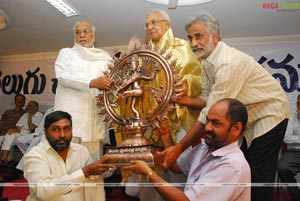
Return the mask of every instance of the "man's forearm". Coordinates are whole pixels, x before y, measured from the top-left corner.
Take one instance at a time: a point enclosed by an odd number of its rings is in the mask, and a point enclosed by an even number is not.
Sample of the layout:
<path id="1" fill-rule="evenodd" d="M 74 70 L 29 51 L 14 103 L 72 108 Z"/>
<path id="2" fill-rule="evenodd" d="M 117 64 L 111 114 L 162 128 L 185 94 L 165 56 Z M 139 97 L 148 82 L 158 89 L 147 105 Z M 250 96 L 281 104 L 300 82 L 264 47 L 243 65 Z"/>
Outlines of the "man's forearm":
<path id="1" fill-rule="evenodd" d="M 199 139 L 204 131 L 204 126 L 200 121 L 196 121 L 196 122 L 193 126 L 186 134 L 176 146 L 178 146 L 182 149 L 180 150 L 183 151 L 190 146 L 198 139 Z"/>
<path id="2" fill-rule="evenodd" d="M 201 110 L 202 109 L 206 106 L 206 101 L 199 97 L 193 97 L 183 96 L 185 97 L 178 98 L 176 101 L 177 104 L 189 107 L 190 108 Z"/>
<path id="3" fill-rule="evenodd" d="M 166 148 L 167 148 L 174 145 L 171 135 L 170 129 L 169 131 L 168 129 L 168 133 L 163 133 L 163 134 L 161 133 L 160 137 L 162 141 L 162 143 L 165 149 Z"/>
<path id="4" fill-rule="evenodd" d="M 187 133 L 181 141 L 177 144 L 173 146 L 168 147 L 164 150 L 162 151 L 160 155 L 164 156 L 164 159 L 162 165 L 164 168 L 168 168 L 171 166 L 170 165 L 174 164 L 181 153 L 187 148 L 193 144 L 193 142 L 194 142 L 200 138 L 204 130 L 203 128 L 204 128 L 203 124 L 201 122 L 197 121 L 193 126 Z"/>
<path id="5" fill-rule="evenodd" d="M 166 201 L 171 200 L 169 201 L 179 200 L 183 201 L 185 200 L 189 200 L 185 194 L 182 191 L 168 183 L 166 181 L 156 174 L 151 174 L 151 176 L 147 175 L 147 178 L 148 176 L 150 182 L 156 184 L 154 183 L 164 184 L 166 185 L 156 185 L 155 187 L 157 190 L 162 196 Z"/>
<path id="6" fill-rule="evenodd" d="M 202 110 L 206 105 L 206 101 L 199 97 L 190 97 L 191 100 L 190 105 L 187 106 L 190 107 L 194 109 L 197 109 Z"/>

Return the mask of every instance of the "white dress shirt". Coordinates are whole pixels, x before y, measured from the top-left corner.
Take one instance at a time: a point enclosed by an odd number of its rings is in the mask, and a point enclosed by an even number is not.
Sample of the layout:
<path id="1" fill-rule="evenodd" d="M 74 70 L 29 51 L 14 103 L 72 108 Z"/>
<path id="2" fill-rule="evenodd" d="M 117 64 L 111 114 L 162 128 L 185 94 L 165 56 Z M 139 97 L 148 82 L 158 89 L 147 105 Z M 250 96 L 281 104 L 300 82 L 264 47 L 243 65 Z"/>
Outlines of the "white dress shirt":
<path id="1" fill-rule="evenodd" d="M 297 119 L 297 113 L 298 112 L 294 111 L 292 113 L 292 119 L 290 119 L 288 125 L 286 133 L 284 138 L 284 142 L 287 143 L 287 148 L 290 149 L 300 149 L 300 119 Z"/>
<path id="2" fill-rule="evenodd" d="M 87 182 L 92 182 L 89 178 L 85 178 L 82 168 L 92 162 L 87 149 L 82 145 L 71 143 L 69 149 L 66 161 L 64 161 L 50 145 L 46 139 L 43 139 L 39 144 L 31 149 L 24 157 L 24 175 L 30 186 L 30 194 L 26 200 L 31 201 L 45 200 L 50 201 L 72 201 L 77 200 L 84 201 L 84 200 L 88 201 L 92 200 L 101 201 L 105 201 L 105 194 L 103 186 L 100 185 L 96 187 L 91 183 Z M 100 176 L 92 176 L 98 179 L 93 182 L 103 183 L 103 178 Z"/>

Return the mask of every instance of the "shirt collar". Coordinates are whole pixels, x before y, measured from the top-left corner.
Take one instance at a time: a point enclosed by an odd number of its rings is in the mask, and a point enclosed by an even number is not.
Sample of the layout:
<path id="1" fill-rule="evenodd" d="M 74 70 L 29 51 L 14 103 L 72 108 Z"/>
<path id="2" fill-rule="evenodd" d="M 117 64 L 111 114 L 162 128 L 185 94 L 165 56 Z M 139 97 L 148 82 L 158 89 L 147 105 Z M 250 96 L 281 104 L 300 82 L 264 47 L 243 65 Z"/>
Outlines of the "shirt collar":
<path id="1" fill-rule="evenodd" d="M 224 44 L 222 41 L 219 41 L 217 44 L 217 46 L 215 48 L 207 58 L 206 60 L 210 63 L 214 65 L 215 65 L 217 60 L 220 56 L 220 52 Z"/>
<path id="2" fill-rule="evenodd" d="M 216 150 L 211 153 L 213 155 L 211 156 L 217 157 L 221 157 L 231 153 L 236 150 L 239 149 L 240 149 L 238 145 L 238 141 L 236 141 L 232 143 Z"/>

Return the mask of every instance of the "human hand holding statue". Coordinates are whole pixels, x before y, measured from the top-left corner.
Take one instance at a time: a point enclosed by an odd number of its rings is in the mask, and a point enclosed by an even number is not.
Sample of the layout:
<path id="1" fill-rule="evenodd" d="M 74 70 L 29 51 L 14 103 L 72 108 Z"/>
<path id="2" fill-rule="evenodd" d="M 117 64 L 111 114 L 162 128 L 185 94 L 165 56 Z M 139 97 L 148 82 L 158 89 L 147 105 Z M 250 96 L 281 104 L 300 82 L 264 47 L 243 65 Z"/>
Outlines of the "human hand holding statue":
<path id="1" fill-rule="evenodd" d="M 168 147 L 163 151 L 159 153 L 164 159 L 162 166 L 165 168 L 169 168 L 171 165 L 175 163 L 177 159 L 184 150 L 193 144 L 193 142 L 195 142 L 205 133 L 204 124 L 203 124 L 199 121 L 197 121 L 193 126 L 181 140 L 178 144 Z"/>
<path id="2" fill-rule="evenodd" d="M 175 88 L 176 99 L 174 102 L 182 106 L 186 106 L 190 108 L 201 110 L 202 109 L 206 106 L 206 101 L 204 100 L 200 97 L 196 97 L 188 96 L 188 87 L 185 81 L 180 81 L 174 84 Z"/>
<path id="3" fill-rule="evenodd" d="M 123 170 L 130 170 L 134 172 L 135 174 L 139 174 L 147 176 L 150 172 L 154 172 L 152 170 L 147 163 L 141 160 L 134 160 L 136 161 L 131 161 L 131 165 L 130 165 L 123 167 Z"/>
<path id="4" fill-rule="evenodd" d="M 104 76 L 96 78 L 92 80 L 91 80 L 90 84 L 90 88 L 96 88 L 100 90 L 109 90 L 111 86 L 112 80 L 106 75 L 104 75 Z"/>
<path id="5" fill-rule="evenodd" d="M 172 140 L 171 132 L 169 127 L 169 123 L 168 119 L 165 118 L 159 115 L 158 114 L 157 119 L 158 121 L 160 126 L 161 127 L 157 128 L 160 133 L 160 137 L 164 147 L 166 149 L 154 155 L 155 157 L 156 164 L 158 164 L 164 167 L 165 168 L 169 168 L 176 160 L 181 153 L 182 152 L 180 148 L 179 150 L 174 144 Z"/>
<path id="6" fill-rule="evenodd" d="M 178 82 L 174 84 L 175 89 L 175 93 L 176 97 L 175 103 L 183 105 L 187 105 L 184 103 L 187 102 L 187 97 L 188 99 L 187 92 L 187 87 L 185 83 L 181 81 Z M 157 102 L 160 103 L 162 102 L 162 98 L 153 88 L 152 91 L 151 91 Z"/>
<path id="7" fill-rule="evenodd" d="M 187 96 L 187 87 L 185 82 L 181 81 L 178 82 L 174 84 L 175 88 L 175 91 L 177 99 L 179 99 L 185 96 Z"/>
<path id="8" fill-rule="evenodd" d="M 168 117 L 159 115 L 155 118 L 157 119 L 159 123 L 159 127 L 156 127 L 160 134 L 160 137 L 164 146 L 166 149 L 165 150 L 160 152 L 156 152 L 153 156 L 154 158 L 155 164 L 168 168 L 173 164 L 181 153 L 181 150 L 177 150 L 176 145 L 174 146 L 171 135 L 171 130 L 170 132 Z M 124 170 L 132 170 L 133 172 L 137 174 L 141 174 L 146 176 L 152 171 L 151 168 L 143 161 L 137 160 L 135 161 L 131 161 L 131 165 L 123 167 Z"/>
<path id="9" fill-rule="evenodd" d="M 162 166 L 165 168 L 169 168 L 172 164 L 174 164 L 179 156 L 183 151 L 182 146 L 180 144 L 176 144 L 176 145 L 171 146 L 162 151 L 163 152 L 158 152 L 158 155 L 161 157 L 163 157 L 163 161 L 161 165 Z"/>
<path id="10" fill-rule="evenodd" d="M 84 172 L 85 177 L 87 177 L 91 175 L 100 175 L 104 173 L 106 171 L 110 169 L 108 168 L 117 168 L 113 165 L 108 164 L 104 164 L 109 158 L 105 156 L 103 158 L 88 165 L 82 168 L 83 174 Z"/>
<path id="11" fill-rule="evenodd" d="M 175 102 L 176 103 L 180 105 L 189 106 L 191 103 L 191 99 L 187 94 L 187 87 L 185 82 L 181 81 L 178 82 L 174 84 L 175 88 L 176 99 Z"/>

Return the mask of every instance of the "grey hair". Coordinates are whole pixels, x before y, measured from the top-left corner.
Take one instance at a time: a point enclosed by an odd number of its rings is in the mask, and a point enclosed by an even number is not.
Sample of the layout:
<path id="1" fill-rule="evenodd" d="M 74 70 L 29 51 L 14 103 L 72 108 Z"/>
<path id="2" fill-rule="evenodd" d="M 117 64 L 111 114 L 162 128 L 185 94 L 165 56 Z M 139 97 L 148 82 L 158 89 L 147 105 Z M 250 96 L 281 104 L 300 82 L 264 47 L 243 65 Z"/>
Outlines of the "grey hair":
<path id="1" fill-rule="evenodd" d="M 150 14 L 155 13 L 159 13 L 162 17 L 162 18 L 170 23 L 171 23 L 170 17 L 169 16 L 167 12 L 163 10 L 157 9 L 150 9 L 152 10 L 148 13 L 147 18 Z"/>
<path id="2" fill-rule="evenodd" d="M 89 22 L 84 20 L 79 20 L 81 21 L 78 21 L 74 24 L 73 29 L 73 30 L 75 34 L 76 28 L 80 23 L 84 22 L 88 23 L 92 26 L 92 30 L 94 34 L 96 33 L 96 29 L 95 25 Z"/>
<path id="3" fill-rule="evenodd" d="M 185 29 L 186 31 L 194 24 L 199 21 L 201 21 L 206 24 L 208 33 L 211 35 L 217 32 L 220 36 L 220 31 L 218 19 L 215 16 L 208 12 L 203 10 L 199 10 L 195 15 L 191 17 L 187 23 L 186 22 Z"/>

